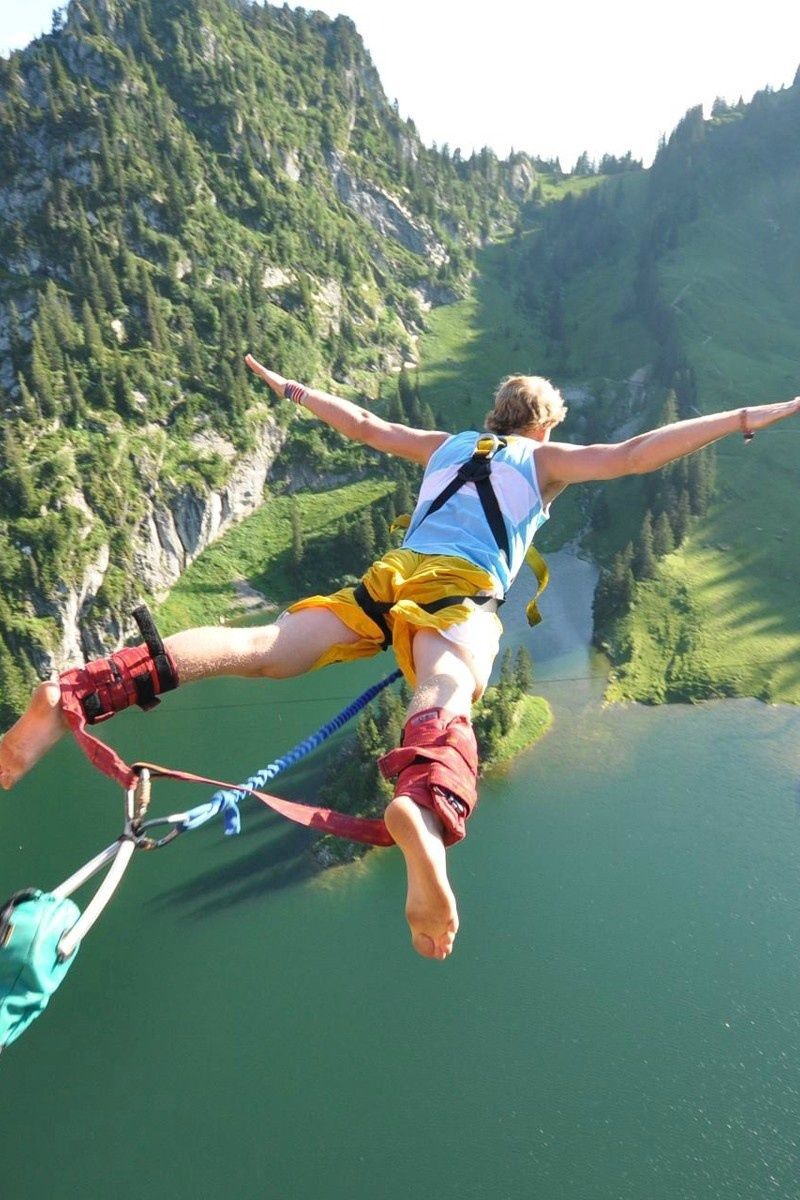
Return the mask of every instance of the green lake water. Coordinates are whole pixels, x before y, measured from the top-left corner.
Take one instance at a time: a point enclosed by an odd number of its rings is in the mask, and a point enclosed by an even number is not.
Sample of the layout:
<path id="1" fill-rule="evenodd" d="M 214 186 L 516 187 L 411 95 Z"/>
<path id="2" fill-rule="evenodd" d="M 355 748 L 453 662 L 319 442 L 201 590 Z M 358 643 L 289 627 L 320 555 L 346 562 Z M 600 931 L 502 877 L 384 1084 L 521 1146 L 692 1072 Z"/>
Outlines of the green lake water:
<path id="1" fill-rule="evenodd" d="M 441 965 L 414 956 L 402 915 L 404 875 L 397 851 L 373 852 L 357 867 L 315 876 L 303 832 L 246 805 L 243 836 L 228 840 L 213 825 L 153 855 L 139 855 L 45 1016 L 0 1058 L 0 1192 L 5 1200 L 408 1200 L 756 1200 L 800 1197 L 800 991 L 797 978 L 800 943 L 800 710 L 740 701 L 697 706 L 602 708 L 604 664 L 587 649 L 593 569 L 564 551 L 551 559 L 555 578 L 542 606 L 547 621 L 532 634 L 523 622 L 524 584 L 505 612 L 511 645 L 526 640 L 537 661 L 537 687 L 553 704 L 556 723 L 548 736 L 504 773 L 485 780 L 469 838 L 449 857 L 463 925 L 453 958 Z M 102 728 L 124 753 L 239 779 L 286 750 L 393 665 L 389 656 L 285 683 L 221 681 L 177 692 L 149 717 L 136 712 Z M 52 886 L 116 835 L 122 800 L 65 741 L 17 790 L 1 798 L 0 893 L 28 885 Z M 312 796 L 321 763 L 312 759 L 274 789 L 299 799 Z M 204 793 L 161 784 L 153 808 L 164 811 L 199 802 Z"/>

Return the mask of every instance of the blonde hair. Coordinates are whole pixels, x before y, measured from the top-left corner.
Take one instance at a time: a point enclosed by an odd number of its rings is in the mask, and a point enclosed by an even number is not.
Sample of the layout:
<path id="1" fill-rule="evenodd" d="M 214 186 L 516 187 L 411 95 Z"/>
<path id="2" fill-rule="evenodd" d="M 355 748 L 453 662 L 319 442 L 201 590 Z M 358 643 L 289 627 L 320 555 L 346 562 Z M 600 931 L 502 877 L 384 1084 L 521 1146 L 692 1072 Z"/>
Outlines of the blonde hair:
<path id="1" fill-rule="evenodd" d="M 567 408 L 559 391 L 546 379 L 536 376 L 512 375 L 503 379 L 498 387 L 494 397 L 493 407 L 487 415 L 485 423 L 489 430 L 498 434 L 510 434 L 532 425 L 547 429 L 557 425 L 566 417 Z"/>

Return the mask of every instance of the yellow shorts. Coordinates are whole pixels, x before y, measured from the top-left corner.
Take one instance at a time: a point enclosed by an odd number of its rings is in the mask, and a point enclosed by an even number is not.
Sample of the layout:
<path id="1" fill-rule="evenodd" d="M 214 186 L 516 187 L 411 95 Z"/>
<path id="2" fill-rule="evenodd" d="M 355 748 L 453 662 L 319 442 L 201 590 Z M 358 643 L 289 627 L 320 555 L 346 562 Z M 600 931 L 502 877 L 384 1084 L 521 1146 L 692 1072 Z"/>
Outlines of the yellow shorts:
<path id="1" fill-rule="evenodd" d="M 466 560 L 453 556 L 428 555 L 405 549 L 396 549 L 389 552 L 371 566 L 363 578 L 364 585 L 376 602 L 392 602 L 392 608 L 385 614 L 398 664 L 412 688 L 416 683 L 412 653 L 412 640 L 417 628 L 437 629 L 447 637 L 452 628 L 454 642 L 462 641 L 455 630 L 468 621 L 476 623 L 482 637 L 491 638 L 495 647 L 503 628 L 498 616 L 468 602 L 449 606 L 429 614 L 420 605 L 448 596 L 496 595 L 497 585 L 489 574 Z M 359 641 L 331 646 L 314 664 L 313 669 L 335 663 L 373 655 L 383 648 L 383 634 L 379 627 L 354 600 L 354 588 L 346 587 L 329 596 L 317 595 L 301 600 L 289 607 L 288 613 L 313 608 L 325 608 L 332 612 L 351 630 L 359 636 Z"/>

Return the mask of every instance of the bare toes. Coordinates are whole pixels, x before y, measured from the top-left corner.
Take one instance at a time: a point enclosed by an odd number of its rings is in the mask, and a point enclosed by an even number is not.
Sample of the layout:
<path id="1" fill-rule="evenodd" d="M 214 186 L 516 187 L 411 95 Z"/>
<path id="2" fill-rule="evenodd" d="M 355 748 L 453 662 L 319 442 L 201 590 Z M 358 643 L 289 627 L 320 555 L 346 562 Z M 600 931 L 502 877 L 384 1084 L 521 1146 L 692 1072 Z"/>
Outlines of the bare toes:
<path id="1" fill-rule="evenodd" d="M 412 934 L 412 944 L 417 952 L 424 957 L 433 958 L 437 957 L 436 947 L 433 939 L 424 934 Z"/>

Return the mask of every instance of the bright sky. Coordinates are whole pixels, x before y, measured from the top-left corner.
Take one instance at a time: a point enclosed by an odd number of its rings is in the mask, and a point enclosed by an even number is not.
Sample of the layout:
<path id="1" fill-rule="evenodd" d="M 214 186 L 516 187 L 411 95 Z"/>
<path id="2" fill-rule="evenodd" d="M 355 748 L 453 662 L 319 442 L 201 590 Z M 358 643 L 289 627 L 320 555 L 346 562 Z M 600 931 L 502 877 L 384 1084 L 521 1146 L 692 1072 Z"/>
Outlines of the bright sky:
<path id="1" fill-rule="evenodd" d="M 512 148 L 548 158 L 559 156 L 566 169 L 584 149 L 595 159 L 605 152 L 621 155 L 628 150 L 650 162 L 661 134 L 669 134 L 688 107 L 702 102 L 708 110 L 717 94 L 733 102 L 769 84 L 775 88 L 791 83 L 800 62 L 800 5 L 794 0 L 759 0 L 758 4 L 733 4 L 728 0 L 672 0 L 657 7 L 643 0 L 555 0 L 543 5 L 521 0 L 341 0 L 312 0 L 305 6 L 352 17 L 366 43 L 390 99 L 398 99 L 402 116 L 413 118 L 424 142 L 460 146 L 464 153 L 487 144 L 503 157 Z M 0 5 L 0 54 L 23 45 L 50 28 L 53 0 L 1 0 Z"/>

